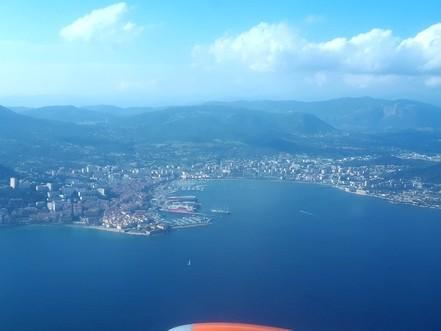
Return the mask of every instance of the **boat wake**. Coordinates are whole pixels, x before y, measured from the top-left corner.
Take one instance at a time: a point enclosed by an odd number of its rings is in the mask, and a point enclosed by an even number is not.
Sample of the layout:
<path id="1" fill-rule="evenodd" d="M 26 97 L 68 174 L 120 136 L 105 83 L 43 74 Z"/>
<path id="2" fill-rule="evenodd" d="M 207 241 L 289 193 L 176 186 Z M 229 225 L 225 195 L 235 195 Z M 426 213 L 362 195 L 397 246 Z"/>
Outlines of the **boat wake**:
<path id="1" fill-rule="evenodd" d="M 304 210 L 299 210 L 300 213 L 310 216 L 316 216 L 312 213 Z"/>

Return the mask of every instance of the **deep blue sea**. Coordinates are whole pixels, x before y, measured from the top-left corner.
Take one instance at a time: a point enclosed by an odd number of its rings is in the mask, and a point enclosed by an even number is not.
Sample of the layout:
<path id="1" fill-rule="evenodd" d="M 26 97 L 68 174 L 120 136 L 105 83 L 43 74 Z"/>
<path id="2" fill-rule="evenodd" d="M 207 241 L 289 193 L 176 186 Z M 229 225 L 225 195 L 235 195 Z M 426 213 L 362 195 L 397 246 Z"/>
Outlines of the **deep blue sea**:
<path id="1" fill-rule="evenodd" d="M 35 226 L 0 228 L 0 330 L 141 330 L 164 331 L 176 325 L 199 321 L 236 321 L 266 324 L 291 328 L 298 331 L 372 331 L 441 330 L 441 211 L 391 204 L 378 199 L 352 195 L 328 187 L 278 182 L 250 181 L 219 181 L 211 183 L 199 196 L 205 209 L 228 207 L 233 214 L 225 217 L 217 217 L 212 225 L 150 237 L 135 237 L 92 230 L 52 226 Z M 186 266 L 189 258 L 193 265 Z"/>

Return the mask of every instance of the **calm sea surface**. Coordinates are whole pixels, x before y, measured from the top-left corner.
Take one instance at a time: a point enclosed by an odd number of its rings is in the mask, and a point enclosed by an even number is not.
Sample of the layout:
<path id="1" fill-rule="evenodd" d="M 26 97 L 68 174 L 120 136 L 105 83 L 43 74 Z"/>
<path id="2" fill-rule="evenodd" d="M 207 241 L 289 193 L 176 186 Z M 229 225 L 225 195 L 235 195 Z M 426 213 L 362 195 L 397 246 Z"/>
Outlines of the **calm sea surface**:
<path id="1" fill-rule="evenodd" d="M 288 327 L 301 331 L 441 330 L 441 212 L 388 203 L 377 199 L 352 195 L 327 187 L 277 182 L 239 181 L 211 182 L 206 191 L 199 193 L 204 209 L 229 207 L 232 215 L 217 217 L 213 225 L 148 238 L 127 236 L 85 229 L 35 226 L 8 228 L 0 228 L 0 330 L 140 330 L 163 331 L 177 325 L 197 321 L 241 321 Z M 186 266 L 189 258 L 193 265 Z"/>

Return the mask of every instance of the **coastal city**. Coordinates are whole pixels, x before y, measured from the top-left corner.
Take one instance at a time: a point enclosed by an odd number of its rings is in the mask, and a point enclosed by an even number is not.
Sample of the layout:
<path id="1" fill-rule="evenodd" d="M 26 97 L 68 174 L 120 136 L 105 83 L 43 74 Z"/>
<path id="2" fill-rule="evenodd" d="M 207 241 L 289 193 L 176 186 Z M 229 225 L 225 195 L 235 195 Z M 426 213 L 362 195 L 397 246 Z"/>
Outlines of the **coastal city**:
<path id="1" fill-rule="evenodd" d="M 407 169 L 401 165 L 375 163 L 376 156 L 351 157 L 338 159 L 314 157 L 303 155 L 280 154 L 259 159 L 236 159 L 195 163 L 190 165 L 169 164 L 142 166 L 130 165 L 110 166 L 88 165 L 76 168 L 59 167 L 38 174 L 33 170 L 17 173 L 17 177 L 10 177 L 0 185 L 0 224 L 61 224 L 136 235 L 148 235 L 179 229 L 208 225 L 218 216 L 230 213 L 228 209 L 210 209 L 202 206 L 196 193 L 204 190 L 210 180 L 232 179 L 279 180 L 327 185 L 355 194 L 372 196 L 384 199 L 394 203 L 404 203 L 422 207 L 441 208 L 441 185 L 425 182 L 420 178 L 406 178 L 396 174 L 401 174 Z M 428 159 L 436 163 L 441 157 L 415 154 L 396 155 L 401 159 Z"/>

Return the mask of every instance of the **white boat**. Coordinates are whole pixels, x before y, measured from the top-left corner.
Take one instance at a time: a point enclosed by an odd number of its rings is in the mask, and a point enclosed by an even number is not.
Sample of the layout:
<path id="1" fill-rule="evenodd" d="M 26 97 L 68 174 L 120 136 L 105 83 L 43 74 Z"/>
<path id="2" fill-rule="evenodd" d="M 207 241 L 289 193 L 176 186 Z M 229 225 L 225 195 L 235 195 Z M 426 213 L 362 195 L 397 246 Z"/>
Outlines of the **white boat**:
<path id="1" fill-rule="evenodd" d="M 230 211 L 225 209 L 212 209 L 210 210 L 212 213 L 223 214 L 230 214 Z"/>

